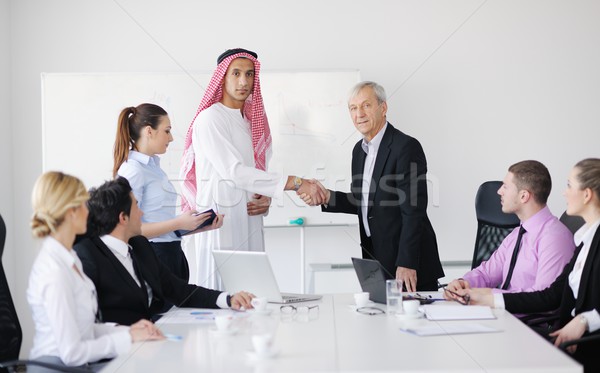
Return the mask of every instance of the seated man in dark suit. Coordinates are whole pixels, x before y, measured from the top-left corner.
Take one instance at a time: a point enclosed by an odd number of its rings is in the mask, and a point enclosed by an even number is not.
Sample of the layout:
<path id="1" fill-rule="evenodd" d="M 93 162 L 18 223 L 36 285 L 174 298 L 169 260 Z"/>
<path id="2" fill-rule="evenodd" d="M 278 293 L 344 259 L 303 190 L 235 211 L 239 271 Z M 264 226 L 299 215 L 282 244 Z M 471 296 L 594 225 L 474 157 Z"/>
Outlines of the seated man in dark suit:
<path id="1" fill-rule="evenodd" d="M 79 241 L 74 248 L 82 262 L 84 271 L 94 283 L 97 291 L 100 316 L 102 320 L 128 325 L 142 318 L 156 320 L 167 302 L 182 307 L 217 308 L 252 308 L 250 302 L 253 295 L 246 292 L 239 292 L 234 295 L 189 284 L 175 276 L 158 260 L 149 242 L 141 233 L 141 212 L 127 179 L 120 177 L 115 180 L 106 182 L 96 189 L 90 190 L 90 198 L 87 204 L 89 211 L 87 237 Z"/>

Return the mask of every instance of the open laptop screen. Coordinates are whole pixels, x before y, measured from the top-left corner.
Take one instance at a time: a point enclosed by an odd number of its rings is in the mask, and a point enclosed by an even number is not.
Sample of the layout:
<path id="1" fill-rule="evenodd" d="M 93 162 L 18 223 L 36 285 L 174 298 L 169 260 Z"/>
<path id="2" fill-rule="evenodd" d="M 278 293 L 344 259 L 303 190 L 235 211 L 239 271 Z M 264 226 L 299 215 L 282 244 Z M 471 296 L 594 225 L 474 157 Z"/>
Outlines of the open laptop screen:
<path id="1" fill-rule="evenodd" d="M 369 292 L 371 300 L 378 303 L 386 304 L 386 291 L 385 286 L 386 280 L 390 277 L 385 275 L 384 269 L 378 261 L 374 260 L 358 258 L 352 258 L 352 260 L 355 271 L 362 289 L 365 292 Z"/>
<path id="2" fill-rule="evenodd" d="M 320 299 L 321 295 L 303 294 L 297 294 L 281 293 L 277 283 L 268 258 L 265 252 L 232 251 L 220 250 L 213 250 L 212 252 L 220 275 L 226 290 L 231 294 L 244 290 L 254 294 L 258 297 L 266 297 L 270 303 L 284 303 L 299 302 Z"/>

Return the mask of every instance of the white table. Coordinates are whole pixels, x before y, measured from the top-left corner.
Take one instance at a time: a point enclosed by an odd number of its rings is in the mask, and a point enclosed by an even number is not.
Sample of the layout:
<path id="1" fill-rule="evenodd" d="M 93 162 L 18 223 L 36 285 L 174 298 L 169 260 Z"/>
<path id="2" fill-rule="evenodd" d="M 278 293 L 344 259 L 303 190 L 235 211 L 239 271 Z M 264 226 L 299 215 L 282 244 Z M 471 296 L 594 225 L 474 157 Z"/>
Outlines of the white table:
<path id="1" fill-rule="evenodd" d="M 131 352 L 114 360 L 103 372 L 345 372 L 390 371 L 414 372 L 583 372 L 582 367 L 569 357 L 551 345 L 507 312 L 496 312 L 497 320 L 444 321 L 443 324 L 474 322 L 504 330 L 498 333 L 420 337 L 402 332 L 398 328 L 408 322 L 413 326 L 433 321 L 424 320 L 402 321 L 393 316 L 382 315 L 372 316 L 359 314 L 351 308 L 352 294 L 325 295 L 322 300 L 311 304 L 319 304 L 318 314 L 288 316 L 280 314 L 278 305 L 268 305 L 273 311 L 269 316 L 245 315 L 236 317 L 235 324 L 239 331 L 234 335 L 220 335 L 212 331 L 214 324 L 164 324 L 160 326 L 164 332 L 184 336 L 181 342 L 165 341 L 134 344 Z M 278 355 L 272 359 L 255 360 L 251 356 L 251 335 L 269 330 L 275 334 L 275 345 Z"/>

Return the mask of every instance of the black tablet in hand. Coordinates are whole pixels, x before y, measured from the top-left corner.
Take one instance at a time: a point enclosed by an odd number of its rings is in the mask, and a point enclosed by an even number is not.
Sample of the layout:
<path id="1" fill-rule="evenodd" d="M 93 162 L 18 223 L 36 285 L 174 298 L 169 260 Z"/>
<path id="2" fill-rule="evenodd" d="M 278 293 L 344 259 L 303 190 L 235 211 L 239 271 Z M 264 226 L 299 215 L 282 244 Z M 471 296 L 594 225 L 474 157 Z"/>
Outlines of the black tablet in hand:
<path id="1" fill-rule="evenodd" d="M 217 215 L 216 214 L 213 209 L 210 209 L 203 212 L 194 214 L 197 216 L 202 214 L 209 213 L 211 214 L 209 218 L 193 230 L 175 230 L 175 234 L 179 237 L 185 236 L 186 235 L 195 233 L 202 228 L 203 228 L 212 224 Z"/>

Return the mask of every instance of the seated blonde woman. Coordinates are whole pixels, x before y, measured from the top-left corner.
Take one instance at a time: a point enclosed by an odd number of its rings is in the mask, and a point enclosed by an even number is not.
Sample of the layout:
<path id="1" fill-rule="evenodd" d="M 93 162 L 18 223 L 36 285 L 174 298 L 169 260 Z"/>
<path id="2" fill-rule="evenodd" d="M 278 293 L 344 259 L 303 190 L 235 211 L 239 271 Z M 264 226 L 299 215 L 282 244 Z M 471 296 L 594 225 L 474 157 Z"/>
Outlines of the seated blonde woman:
<path id="1" fill-rule="evenodd" d="M 48 172 L 37 178 L 32 195 L 33 215 L 31 224 L 33 236 L 43 239 L 41 249 L 32 267 L 27 294 L 35 326 L 35 334 L 30 358 L 55 364 L 70 366 L 83 366 L 95 372 L 103 367 L 102 363 L 93 363 L 128 351 L 133 342 L 149 340 L 164 339 L 163 335 L 150 321 L 141 320 L 130 327 L 96 323 L 98 306 L 94 284 L 84 273 L 81 262 L 72 248 L 76 235 L 85 233 L 88 213 L 86 202 L 89 197 L 84 185 L 78 178 L 58 172 Z M 48 372 L 44 367 L 30 367 L 29 372 Z"/>

